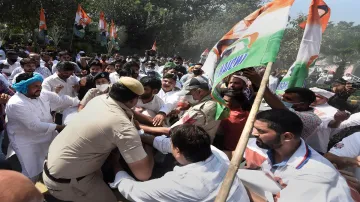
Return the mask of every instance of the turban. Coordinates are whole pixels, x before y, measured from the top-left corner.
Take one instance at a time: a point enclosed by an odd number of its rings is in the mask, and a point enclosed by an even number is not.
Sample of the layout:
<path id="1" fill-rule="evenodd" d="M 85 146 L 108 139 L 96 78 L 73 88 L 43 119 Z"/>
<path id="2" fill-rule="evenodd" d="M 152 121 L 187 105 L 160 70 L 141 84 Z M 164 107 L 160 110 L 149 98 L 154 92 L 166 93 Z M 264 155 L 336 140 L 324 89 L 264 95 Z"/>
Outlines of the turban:
<path id="1" fill-rule="evenodd" d="M 38 81 L 43 82 L 43 78 L 40 74 L 36 73 L 33 73 L 33 77 L 26 80 L 23 80 L 19 82 L 12 85 L 12 88 L 19 92 L 23 94 L 27 94 L 28 88 L 28 86 L 32 84 L 33 83 Z"/>

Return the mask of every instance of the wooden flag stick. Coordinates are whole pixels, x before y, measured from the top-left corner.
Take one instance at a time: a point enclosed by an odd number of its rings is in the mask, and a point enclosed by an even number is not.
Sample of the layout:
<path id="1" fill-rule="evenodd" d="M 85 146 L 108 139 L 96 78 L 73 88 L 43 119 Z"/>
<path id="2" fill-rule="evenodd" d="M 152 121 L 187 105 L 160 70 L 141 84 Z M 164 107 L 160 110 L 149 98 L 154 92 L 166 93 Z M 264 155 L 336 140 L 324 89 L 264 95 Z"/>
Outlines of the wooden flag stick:
<path id="1" fill-rule="evenodd" d="M 227 198 L 232 185 L 233 181 L 238 170 L 243 157 L 244 152 L 246 148 L 248 140 L 254 124 L 256 115 L 258 112 L 265 90 L 269 80 L 270 72 L 271 74 L 271 69 L 273 62 L 268 62 L 267 66 L 258 91 L 247 120 L 239 141 L 235 150 L 233 153 L 232 159 L 225 177 L 219 192 L 214 202 L 225 202 Z"/>

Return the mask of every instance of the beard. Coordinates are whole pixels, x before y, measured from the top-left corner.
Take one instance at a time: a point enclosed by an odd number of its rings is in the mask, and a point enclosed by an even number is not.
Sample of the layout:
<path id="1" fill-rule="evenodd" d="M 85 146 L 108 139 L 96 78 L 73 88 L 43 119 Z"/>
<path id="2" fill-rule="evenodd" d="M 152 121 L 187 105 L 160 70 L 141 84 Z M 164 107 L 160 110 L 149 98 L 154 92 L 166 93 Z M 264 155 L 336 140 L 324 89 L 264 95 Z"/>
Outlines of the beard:
<path id="1" fill-rule="evenodd" d="M 280 148 L 282 146 L 281 142 L 281 138 L 280 134 L 277 134 L 275 139 L 269 142 L 265 143 L 259 138 L 257 137 L 256 139 L 256 143 L 259 148 L 265 149 L 267 150 Z"/>
<path id="2" fill-rule="evenodd" d="M 152 96 L 152 94 L 144 94 L 139 97 L 142 99 L 150 99 Z"/>

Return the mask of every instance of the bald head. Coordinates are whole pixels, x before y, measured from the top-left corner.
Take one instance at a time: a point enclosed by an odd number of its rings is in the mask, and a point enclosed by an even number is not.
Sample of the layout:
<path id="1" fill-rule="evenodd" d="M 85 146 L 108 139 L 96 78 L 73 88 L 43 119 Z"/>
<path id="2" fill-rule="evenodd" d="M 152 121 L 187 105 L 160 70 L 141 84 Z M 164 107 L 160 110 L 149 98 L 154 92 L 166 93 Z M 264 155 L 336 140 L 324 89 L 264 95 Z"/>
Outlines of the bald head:
<path id="1" fill-rule="evenodd" d="M 41 202 L 43 201 L 43 197 L 42 195 L 32 182 L 26 177 L 20 173 L 14 171 L 4 170 L 0 170 L 0 201 L 13 202 Z"/>

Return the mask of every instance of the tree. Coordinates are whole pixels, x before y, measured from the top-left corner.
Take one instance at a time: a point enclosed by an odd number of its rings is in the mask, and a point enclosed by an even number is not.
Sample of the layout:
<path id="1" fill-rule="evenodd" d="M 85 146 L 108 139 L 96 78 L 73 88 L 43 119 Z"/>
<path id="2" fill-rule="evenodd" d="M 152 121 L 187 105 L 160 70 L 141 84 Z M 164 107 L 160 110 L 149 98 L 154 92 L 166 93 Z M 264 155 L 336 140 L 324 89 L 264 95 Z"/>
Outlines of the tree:
<path id="1" fill-rule="evenodd" d="M 338 67 L 335 74 L 334 79 L 342 77 L 344 73 L 346 65 L 353 63 L 360 59 L 359 42 L 360 44 L 360 25 L 354 26 L 354 22 L 346 22 L 342 21 L 337 24 L 330 22 L 327 29 L 323 35 L 323 41 L 321 49 L 321 53 L 328 57 L 332 63 L 336 64 Z"/>
<path id="2" fill-rule="evenodd" d="M 59 25 L 56 24 L 58 23 L 54 23 L 50 29 L 49 28 L 48 32 L 50 39 L 52 39 L 53 42 L 55 47 L 58 47 L 59 44 L 61 40 L 62 40 L 66 33 L 66 29 L 63 29 L 65 28 L 59 26 Z"/>

